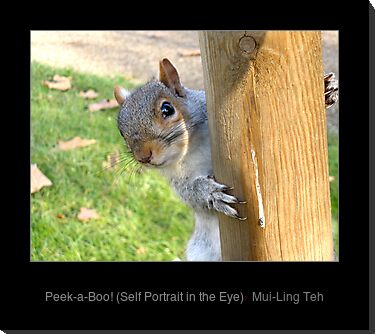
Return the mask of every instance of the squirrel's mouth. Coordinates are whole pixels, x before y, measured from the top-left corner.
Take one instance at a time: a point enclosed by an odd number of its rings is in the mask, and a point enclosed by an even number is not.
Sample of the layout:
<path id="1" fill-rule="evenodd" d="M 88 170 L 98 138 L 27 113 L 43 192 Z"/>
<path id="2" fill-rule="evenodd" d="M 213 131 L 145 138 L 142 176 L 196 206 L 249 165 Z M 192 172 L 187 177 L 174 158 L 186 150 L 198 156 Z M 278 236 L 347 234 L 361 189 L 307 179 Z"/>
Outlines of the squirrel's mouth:
<path id="1" fill-rule="evenodd" d="M 146 164 L 146 166 L 156 167 L 160 167 L 164 165 L 165 164 L 165 160 L 164 162 L 156 164 L 157 163 L 151 163 L 151 162 Z"/>

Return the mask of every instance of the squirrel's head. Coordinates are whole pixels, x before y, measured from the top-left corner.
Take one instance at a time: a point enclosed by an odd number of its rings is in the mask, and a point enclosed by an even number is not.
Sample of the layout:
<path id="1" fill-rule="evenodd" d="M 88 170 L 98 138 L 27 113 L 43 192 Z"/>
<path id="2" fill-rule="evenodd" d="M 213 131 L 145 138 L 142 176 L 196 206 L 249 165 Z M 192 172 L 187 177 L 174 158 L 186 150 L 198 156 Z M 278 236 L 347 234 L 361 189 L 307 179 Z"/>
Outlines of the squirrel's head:
<path id="1" fill-rule="evenodd" d="M 177 71 L 168 59 L 164 59 L 160 61 L 160 73 L 159 80 L 152 81 L 130 93 L 120 87 L 115 87 L 114 94 L 118 103 L 121 107 L 118 117 L 118 128 L 128 147 L 131 151 L 135 159 L 147 166 L 161 167 L 169 165 L 178 161 L 186 154 L 189 137 L 188 129 L 186 123 L 189 117 L 187 110 L 187 102 L 185 90 L 181 84 L 179 78 Z"/>

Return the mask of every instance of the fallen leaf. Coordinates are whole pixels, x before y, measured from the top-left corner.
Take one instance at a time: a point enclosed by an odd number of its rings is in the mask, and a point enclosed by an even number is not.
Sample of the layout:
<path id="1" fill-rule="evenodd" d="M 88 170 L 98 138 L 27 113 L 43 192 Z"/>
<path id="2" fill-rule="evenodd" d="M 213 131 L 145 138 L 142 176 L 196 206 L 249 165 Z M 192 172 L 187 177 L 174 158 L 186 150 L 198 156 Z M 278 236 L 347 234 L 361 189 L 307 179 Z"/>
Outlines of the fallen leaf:
<path id="1" fill-rule="evenodd" d="M 64 219 L 67 217 L 63 214 L 57 214 L 57 216 L 55 216 L 59 219 L 58 223 L 62 224 L 66 224 L 68 222 Z"/>
<path id="2" fill-rule="evenodd" d="M 116 151 L 112 153 L 107 156 L 107 160 L 103 162 L 102 166 L 106 169 L 112 170 L 120 160 L 120 153 L 117 149 Z"/>
<path id="3" fill-rule="evenodd" d="M 51 186 L 52 182 L 39 170 L 36 164 L 31 164 L 31 193 L 34 193 L 46 186 Z"/>
<path id="4" fill-rule="evenodd" d="M 92 112 L 105 109 L 109 109 L 114 108 L 119 106 L 116 100 L 117 99 L 105 99 L 97 103 L 90 104 L 89 107 L 88 106 L 90 112 Z"/>
<path id="5" fill-rule="evenodd" d="M 70 81 L 71 79 L 71 77 L 59 76 L 61 75 L 55 74 L 53 78 L 54 81 Z"/>
<path id="6" fill-rule="evenodd" d="M 91 89 L 90 89 L 85 92 L 84 91 L 80 91 L 79 96 L 80 96 L 86 99 L 95 99 L 99 94 L 93 90 Z"/>
<path id="7" fill-rule="evenodd" d="M 81 139 L 80 137 L 76 137 L 68 141 L 59 141 L 58 146 L 60 150 L 70 150 L 91 145 L 97 142 L 96 141 L 95 139 Z"/>
<path id="8" fill-rule="evenodd" d="M 201 53 L 199 49 L 194 49 L 196 50 L 191 50 L 180 52 L 179 51 L 179 56 L 182 57 L 189 57 L 200 56 L 201 54 Z"/>
<path id="9" fill-rule="evenodd" d="M 145 254 L 147 250 L 146 249 L 146 248 L 142 246 L 140 247 L 136 250 L 137 255 L 138 254 Z"/>
<path id="10" fill-rule="evenodd" d="M 57 75 L 56 74 L 53 78 L 53 81 L 46 81 L 48 80 L 43 81 L 43 84 L 47 86 L 48 88 L 53 89 L 65 91 L 71 88 L 71 78 Z"/>
<path id="11" fill-rule="evenodd" d="M 85 208 L 84 207 L 80 209 L 80 213 L 77 216 L 77 218 L 81 221 L 87 221 L 93 219 L 98 219 L 99 217 L 98 213 L 95 211 L 97 210 Z"/>
<path id="12" fill-rule="evenodd" d="M 329 176 L 329 182 L 331 182 L 335 180 L 335 177 L 333 176 Z"/>

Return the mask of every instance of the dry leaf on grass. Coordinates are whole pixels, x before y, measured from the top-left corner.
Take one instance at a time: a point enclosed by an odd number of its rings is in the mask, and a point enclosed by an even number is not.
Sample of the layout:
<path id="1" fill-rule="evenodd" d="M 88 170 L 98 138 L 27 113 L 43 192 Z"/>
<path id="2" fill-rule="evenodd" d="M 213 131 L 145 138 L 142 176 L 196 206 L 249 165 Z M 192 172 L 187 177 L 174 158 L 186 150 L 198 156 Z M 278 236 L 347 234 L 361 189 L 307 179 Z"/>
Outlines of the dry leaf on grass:
<path id="1" fill-rule="evenodd" d="M 117 99 L 106 99 L 96 103 L 90 104 L 89 107 L 88 106 L 90 112 L 92 112 L 105 109 L 111 109 L 119 106 L 116 100 Z"/>
<path id="2" fill-rule="evenodd" d="M 107 160 L 103 162 L 102 166 L 103 166 L 104 169 L 113 170 L 113 169 L 117 164 L 120 160 L 120 153 L 117 149 L 116 151 L 112 153 L 107 156 Z"/>
<path id="3" fill-rule="evenodd" d="M 142 246 L 140 247 L 136 250 L 137 255 L 138 254 L 144 254 L 148 251 L 147 250 L 145 247 Z"/>
<path id="4" fill-rule="evenodd" d="M 39 170 L 36 164 L 31 164 L 31 193 L 34 193 L 46 186 L 51 186 L 52 182 Z"/>
<path id="5" fill-rule="evenodd" d="M 85 92 L 84 91 L 80 91 L 79 96 L 80 96 L 86 99 L 95 99 L 99 94 L 93 90 L 91 89 L 90 89 Z"/>
<path id="6" fill-rule="evenodd" d="M 97 142 L 96 141 L 95 139 L 81 139 L 80 137 L 76 137 L 66 142 L 60 140 L 58 144 L 59 149 L 62 150 L 70 150 L 91 145 Z"/>
<path id="7" fill-rule="evenodd" d="M 46 81 L 48 80 L 43 81 L 43 84 L 47 86 L 48 88 L 53 89 L 65 91 L 71 88 L 71 78 L 57 75 L 56 74 L 53 78 L 53 81 Z"/>
<path id="8" fill-rule="evenodd" d="M 67 223 L 66 216 L 63 214 L 57 214 L 56 216 L 58 219 L 57 223 L 58 222 L 60 224 L 65 224 Z"/>
<path id="9" fill-rule="evenodd" d="M 79 220 L 84 222 L 93 219 L 98 219 L 99 217 L 98 213 L 94 209 L 84 208 L 84 207 L 80 209 L 80 213 L 77 216 L 77 217 Z"/>

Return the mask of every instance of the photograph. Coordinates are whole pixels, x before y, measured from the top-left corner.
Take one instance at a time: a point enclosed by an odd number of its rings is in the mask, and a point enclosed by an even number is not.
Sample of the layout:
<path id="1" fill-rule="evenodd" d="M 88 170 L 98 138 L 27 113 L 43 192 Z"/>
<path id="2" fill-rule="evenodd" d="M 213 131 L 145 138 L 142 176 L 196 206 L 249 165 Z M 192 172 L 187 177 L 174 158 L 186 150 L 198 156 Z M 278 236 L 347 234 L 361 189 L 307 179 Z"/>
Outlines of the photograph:
<path id="1" fill-rule="evenodd" d="M 204 261 L 217 262 L 240 261 L 274 262 L 339 261 L 339 30 L 295 30 L 199 31 L 173 30 L 30 30 L 30 118 L 31 183 L 30 216 L 30 262 L 167 262 Z"/>

